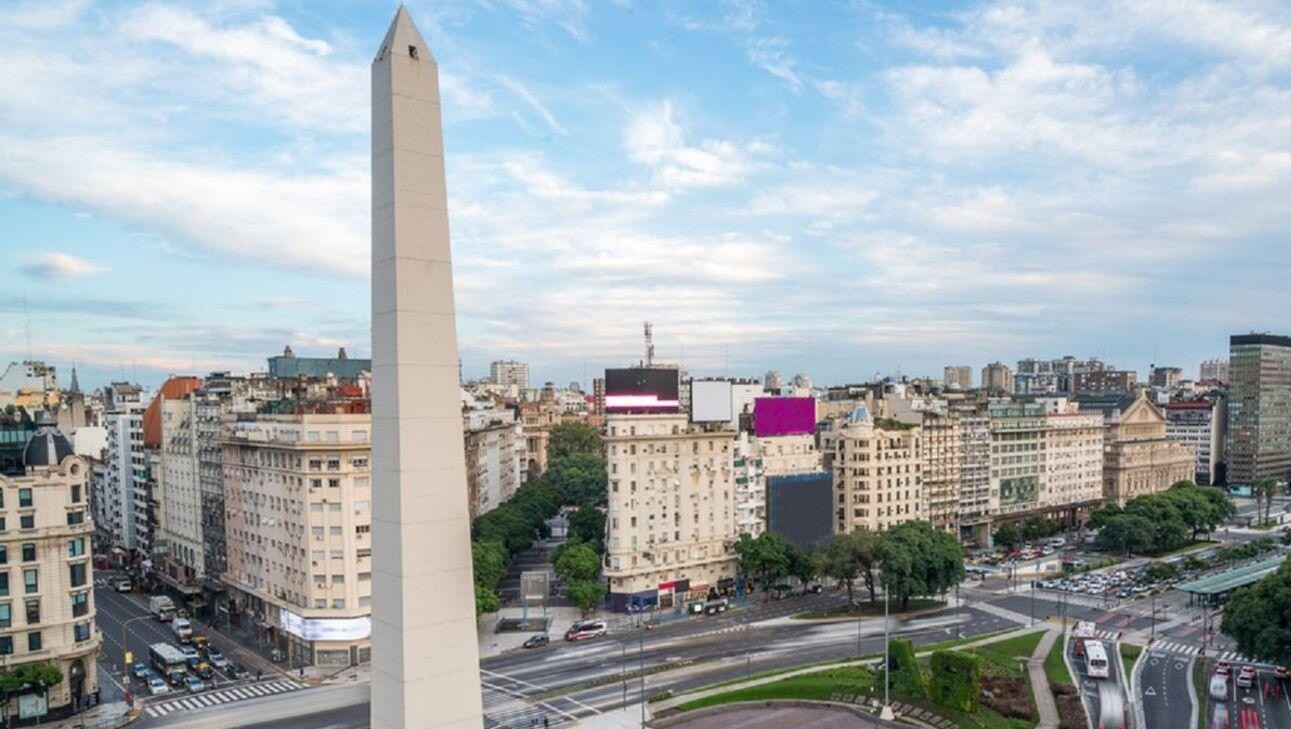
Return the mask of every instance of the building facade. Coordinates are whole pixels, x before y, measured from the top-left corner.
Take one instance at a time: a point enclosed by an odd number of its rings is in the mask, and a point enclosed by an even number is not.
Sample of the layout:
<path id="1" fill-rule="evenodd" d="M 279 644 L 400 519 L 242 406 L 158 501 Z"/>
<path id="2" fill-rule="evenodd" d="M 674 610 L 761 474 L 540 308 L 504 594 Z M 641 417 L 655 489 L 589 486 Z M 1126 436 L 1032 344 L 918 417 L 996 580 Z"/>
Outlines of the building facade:
<path id="1" fill-rule="evenodd" d="M 1203 361 L 1199 367 L 1199 381 L 1206 382 L 1229 383 L 1229 364 L 1227 360 L 1217 359 Z"/>
<path id="2" fill-rule="evenodd" d="M 835 449 L 832 460 L 836 499 L 835 528 L 837 533 L 847 533 L 859 528 L 881 531 L 906 521 L 925 519 L 922 477 L 924 464 L 921 427 L 890 420 L 875 420 L 862 407 L 851 415 L 831 423 L 837 429 L 831 440 Z"/>
<path id="3" fill-rule="evenodd" d="M 949 389 L 955 389 L 966 390 L 972 388 L 972 368 L 967 365 L 954 365 L 944 367 L 943 378 L 944 386 Z"/>
<path id="4" fill-rule="evenodd" d="M 1264 478 L 1286 481 L 1291 477 L 1291 337 L 1266 334 L 1233 335 L 1230 339 L 1227 464 L 1229 485 L 1247 490 L 1258 480 Z"/>
<path id="5" fill-rule="evenodd" d="M 500 360 L 491 362 L 489 380 L 495 384 L 505 386 L 515 386 L 522 392 L 530 387 L 530 372 L 528 363 L 511 360 Z"/>
<path id="6" fill-rule="evenodd" d="M 973 411 L 963 412 L 951 411 L 957 422 L 959 437 L 959 476 L 957 520 L 960 538 L 982 544 L 988 543 L 992 504 L 991 493 L 991 441 L 990 418 L 983 413 Z"/>
<path id="7" fill-rule="evenodd" d="M 527 458 L 523 428 L 511 409 L 472 411 L 464 412 L 464 430 L 467 485 L 470 496 L 470 515 L 472 520 L 496 508 L 516 493 L 524 481 Z"/>
<path id="8" fill-rule="evenodd" d="M 1103 497 L 1108 502 L 1122 506 L 1135 497 L 1162 492 L 1178 481 L 1195 479 L 1195 455 L 1192 448 L 1166 438 L 1166 419 L 1161 410 L 1141 393 L 1124 397 L 1105 408 L 1104 441 Z"/>
<path id="9" fill-rule="evenodd" d="M 282 355 L 268 358 L 269 378 L 274 379 L 293 379 L 303 377 L 309 379 L 333 377 L 343 379 L 357 379 L 364 373 L 370 373 L 372 369 L 371 359 L 349 358 L 344 347 L 340 347 L 335 358 L 319 357 L 296 357 L 290 346 L 286 346 Z"/>
<path id="10" fill-rule="evenodd" d="M 709 589 L 728 590 L 735 575 L 736 559 L 732 546 L 736 536 L 734 472 L 735 432 L 728 429 L 691 427 L 684 414 L 608 414 L 605 439 L 609 482 L 606 549 L 603 572 L 609 583 L 612 610 L 619 612 L 642 606 L 672 607 L 676 601 L 705 595 Z"/>
<path id="11" fill-rule="evenodd" d="M 1130 393 L 1134 391 L 1137 380 L 1137 372 L 1130 370 L 1100 369 L 1102 370 L 1089 370 L 1075 373 L 1073 383 L 1073 391 L 1077 393 L 1098 395 L 1107 394 Z"/>
<path id="12" fill-rule="evenodd" d="M 369 661 L 371 634 L 371 537 L 370 414 L 320 413 L 293 414 L 241 414 L 224 416 L 220 439 L 225 495 L 228 567 L 224 575 L 230 598 L 221 607 L 230 620 L 287 654 L 290 663 L 342 666 Z"/>
<path id="13" fill-rule="evenodd" d="M 922 483 L 925 502 L 925 518 L 937 529 L 958 535 L 959 525 L 961 472 L 963 462 L 961 450 L 962 438 L 959 418 L 929 411 L 924 414 L 922 425 L 924 464 L 922 470 Z"/>
<path id="14" fill-rule="evenodd" d="M 1220 485 L 1221 465 L 1225 457 L 1227 418 L 1226 400 L 1222 396 L 1208 400 L 1168 402 L 1162 409 L 1166 417 L 1166 438 L 1193 449 L 1196 456 L 1196 482 L 1203 485 Z"/>
<path id="15" fill-rule="evenodd" d="M 114 382 L 107 391 L 105 421 L 107 444 L 105 455 L 106 469 L 101 487 L 104 503 L 99 511 L 107 521 L 103 527 L 112 545 L 128 552 L 148 555 L 151 543 L 149 522 L 151 509 L 148 502 L 147 463 L 143 445 L 143 413 L 146 406 L 145 394 L 139 386 Z"/>
<path id="16" fill-rule="evenodd" d="M 95 604 L 91 558 L 93 529 L 89 511 L 89 463 L 73 453 L 72 446 L 49 421 L 43 424 L 26 444 L 23 469 L 0 474 L 0 658 L 6 671 L 30 664 L 54 666 L 63 676 L 61 683 L 47 689 L 47 718 L 67 715 L 86 706 L 88 697 L 98 689 L 96 661 L 102 638 L 95 624 Z M 6 701 L 7 718 L 18 719 L 18 707 L 29 700 L 23 698 L 24 691 Z"/>
<path id="17" fill-rule="evenodd" d="M 1182 368 L 1176 367 L 1160 367 L 1154 365 L 1151 370 L 1149 381 L 1149 385 L 1156 388 L 1171 389 L 1178 387 L 1183 378 L 1183 373 Z"/>
<path id="18" fill-rule="evenodd" d="M 1014 390 L 1014 376 L 1012 370 L 1006 365 L 1000 362 L 995 362 L 983 367 L 981 381 L 983 389 L 990 391 L 1002 391 L 1008 393 Z"/>

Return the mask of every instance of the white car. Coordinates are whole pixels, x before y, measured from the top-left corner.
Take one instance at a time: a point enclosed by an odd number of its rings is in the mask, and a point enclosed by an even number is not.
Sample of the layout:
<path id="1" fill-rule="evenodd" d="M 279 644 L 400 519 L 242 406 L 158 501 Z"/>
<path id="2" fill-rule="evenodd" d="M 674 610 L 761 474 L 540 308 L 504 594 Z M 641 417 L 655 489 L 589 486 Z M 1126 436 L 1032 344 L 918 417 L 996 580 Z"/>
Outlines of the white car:
<path id="1" fill-rule="evenodd" d="M 1228 684 L 1226 676 L 1216 674 L 1211 677 L 1209 685 L 1209 693 L 1211 698 L 1215 700 L 1226 700 L 1228 697 Z"/>
<path id="2" fill-rule="evenodd" d="M 169 693 L 171 689 L 161 677 L 157 676 L 153 676 L 148 679 L 148 685 L 149 695 L 154 696 Z"/>

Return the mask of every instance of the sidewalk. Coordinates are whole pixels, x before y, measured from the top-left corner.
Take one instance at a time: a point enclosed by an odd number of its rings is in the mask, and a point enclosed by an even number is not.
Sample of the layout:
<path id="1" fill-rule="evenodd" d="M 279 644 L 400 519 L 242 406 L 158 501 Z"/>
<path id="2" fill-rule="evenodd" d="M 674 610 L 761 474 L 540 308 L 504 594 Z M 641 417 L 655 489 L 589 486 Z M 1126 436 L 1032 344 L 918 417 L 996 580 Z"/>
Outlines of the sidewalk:
<path id="1" fill-rule="evenodd" d="M 1060 718 L 1055 699 L 1049 684 L 1044 664 L 1049 653 L 1061 632 L 1050 627 L 1042 638 L 1028 661 L 1028 670 L 1031 686 L 1040 718 L 1037 729 L 1058 729 Z"/>
<path id="2" fill-rule="evenodd" d="M 130 717 L 127 705 L 124 701 L 101 704 L 81 713 L 69 718 L 50 722 L 41 722 L 39 726 L 43 728 L 55 729 L 109 729 L 121 726 L 129 721 Z"/>
<path id="3" fill-rule="evenodd" d="M 802 668 L 721 686 L 678 695 L 653 704 L 651 709 L 657 713 L 698 699 L 779 681 L 790 677 L 843 667 L 853 667 L 877 664 L 882 659 L 878 657 L 845 662 L 806 666 Z M 965 643 L 954 649 L 959 650 L 993 643 L 1036 632 L 1036 628 L 1028 627 L 1021 627 L 1005 633 Z M 916 656 L 929 656 L 932 651 L 917 651 Z"/>

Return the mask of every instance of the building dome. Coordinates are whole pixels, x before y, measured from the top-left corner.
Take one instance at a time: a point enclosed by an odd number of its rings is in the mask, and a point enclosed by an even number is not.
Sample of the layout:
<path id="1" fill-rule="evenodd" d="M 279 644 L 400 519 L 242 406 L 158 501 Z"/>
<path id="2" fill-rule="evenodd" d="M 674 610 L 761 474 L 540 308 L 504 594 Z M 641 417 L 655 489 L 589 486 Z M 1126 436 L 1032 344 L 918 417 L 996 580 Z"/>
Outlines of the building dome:
<path id="1" fill-rule="evenodd" d="M 37 429 L 25 446 L 22 463 L 27 467 L 52 466 L 61 463 L 63 459 L 74 454 L 73 447 L 66 437 L 60 432 L 50 416 L 43 412 L 37 419 Z"/>

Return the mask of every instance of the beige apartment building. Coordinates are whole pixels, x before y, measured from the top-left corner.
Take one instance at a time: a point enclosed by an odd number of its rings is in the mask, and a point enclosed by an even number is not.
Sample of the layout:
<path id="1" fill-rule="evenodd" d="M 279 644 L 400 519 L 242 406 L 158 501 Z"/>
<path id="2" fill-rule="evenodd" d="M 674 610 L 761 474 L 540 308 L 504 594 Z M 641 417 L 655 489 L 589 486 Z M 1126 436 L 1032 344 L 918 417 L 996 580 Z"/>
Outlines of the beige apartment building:
<path id="1" fill-rule="evenodd" d="M 225 492 L 228 569 L 223 578 L 230 591 L 229 619 L 285 653 L 292 663 L 339 666 L 369 661 L 371 628 L 371 537 L 370 414 L 313 412 L 302 414 L 245 414 L 224 416 L 220 438 Z"/>
<path id="2" fill-rule="evenodd" d="M 863 408 L 850 417 L 832 422 L 834 432 L 829 440 L 835 449 L 832 460 L 836 501 L 835 532 L 844 533 L 863 527 L 876 532 L 903 522 L 926 518 L 922 479 L 925 463 L 921 427 L 888 419 L 874 420 Z"/>
<path id="3" fill-rule="evenodd" d="M 609 483 L 606 550 L 603 573 L 608 580 L 613 611 L 622 612 L 633 606 L 671 607 L 676 601 L 706 594 L 709 589 L 724 589 L 735 575 L 736 561 L 732 546 L 737 534 L 734 494 L 735 431 L 690 425 L 685 414 L 609 414 L 605 440 Z"/>
<path id="4" fill-rule="evenodd" d="M 166 551 L 160 556 L 158 568 L 159 576 L 172 587 L 189 596 L 199 591 L 198 584 L 205 574 L 205 553 L 203 541 L 202 495 L 199 484 L 199 466 L 195 434 L 196 413 L 193 396 L 188 395 L 179 399 L 160 399 L 160 434 L 158 486 L 160 490 L 161 515 L 157 543 Z"/>
<path id="5" fill-rule="evenodd" d="M 957 535 L 959 524 L 961 473 L 963 467 L 962 450 L 962 437 L 959 419 L 950 415 L 943 415 L 929 411 L 924 413 L 922 429 L 922 450 L 924 461 L 922 472 L 922 483 L 925 502 L 925 517 L 936 529 Z"/>
<path id="6" fill-rule="evenodd" d="M 773 436 L 759 438 L 742 431 L 735 440 L 735 462 L 734 494 L 737 532 L 756 536 L 767 530 L 767 477 L 809 473 L 821 470 L 821 456 L 812 434 Z"/>
<path id="7" fill-rule="evenodd" d="M 91 558 L 92 522 L 89 516 L 89 465 L 74 453 L 71 444 L 52 424 L 52 419 L 45 417 L 24 448 L 22 472 L 0 473 L 0 661 L 6 671 L 29 664 L 55 666 L 64 677 L 58 685 L 48 688 L 45 718 L 64 716 L 84 707 L 87 697 L 97 690 L 96 658 L 101 644 L 100 632 L 96 629 Z M 18 719 L 20 706 L 40 703 L 35 692 L 20 692 L 8 698 L 5 718 Z M 121 661 L 119 654 L 110 660 Z"/>
<path id="8" fill-rule="evenodd" d="M 1043 487 L 1040 494 L 1040 507 L 1046 509 L 1070 508 L 1074 515 L 1086 512 L 1102 502 L 1103 430 L 1102 416 L 1095 413 L 1083 413 L 1068 407 L 1065 412 L 1046 414 L 1045 446 L 1043 468 Z"/>

